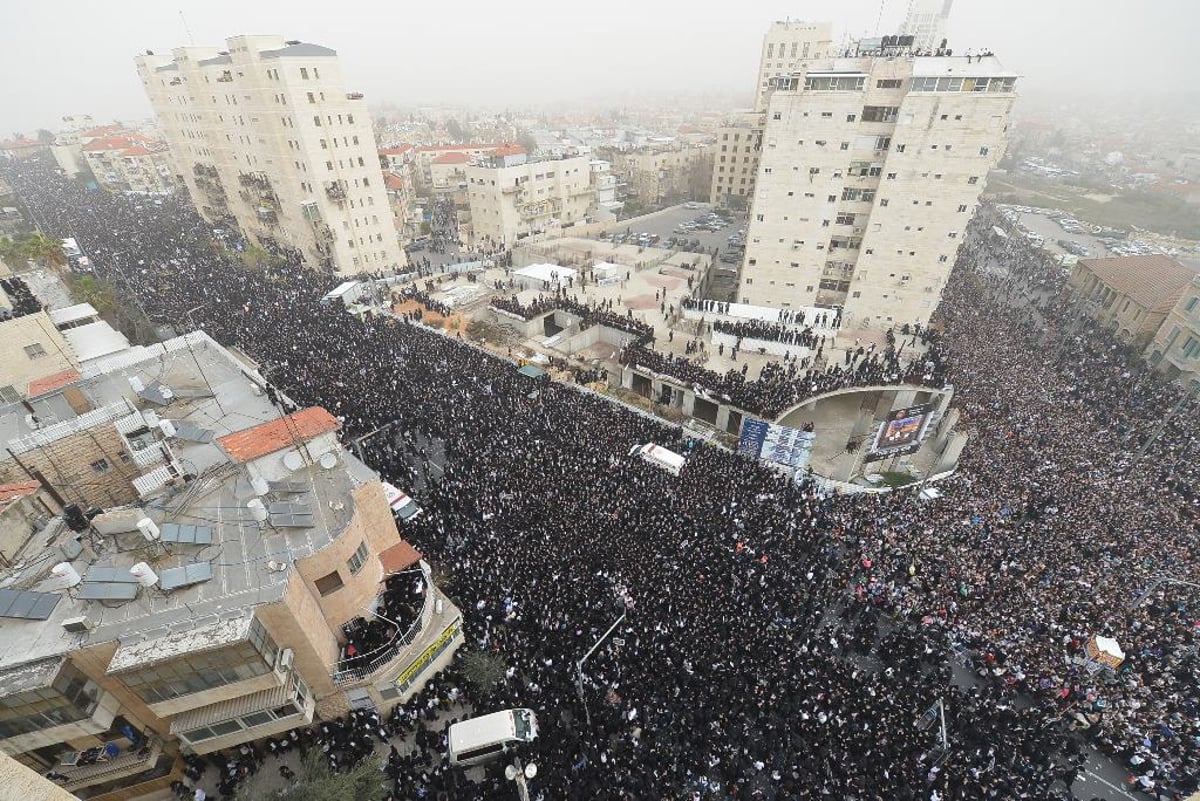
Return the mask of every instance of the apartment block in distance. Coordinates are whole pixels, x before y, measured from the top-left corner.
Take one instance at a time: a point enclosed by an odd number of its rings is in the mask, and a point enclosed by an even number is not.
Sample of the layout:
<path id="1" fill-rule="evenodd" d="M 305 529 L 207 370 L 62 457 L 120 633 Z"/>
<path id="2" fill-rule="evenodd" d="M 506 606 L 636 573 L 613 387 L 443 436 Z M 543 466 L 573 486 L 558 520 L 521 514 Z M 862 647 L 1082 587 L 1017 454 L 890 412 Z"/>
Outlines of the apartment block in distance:
<path id="1" fill-rule="evenodd" d="M 507 166 L 469 165 L 465 168 L 470 209 L 473 242 L 511 245 L 526 236 L 583 222 L 595 201 L 596 193 L 592 185 L 590 159 L 584 156 L 551 160 L 533 161 Z"/>
<path id="2" fill-rule="evenodd" d="M 391 215 L 367 107 L 360 93 L 345 91 L 336 50 L 273 36 L 240 36 L 227 39 L 226 49 L 188 46 L 174 49 L 170 55 L 145 54 L 136 58 L 138 71 L 171 152 L 179 181 L 186 185 L 199 212 L 214 226 L 235 224 L 247 236 L 263 245 L 296 248 L 308 264 L 341 273 L 395 269 L 406 264 Z"/>
<path id="3" fill-rule="evenodd" d="M 710 197 L 710 202 L 716 205 L 744 208 L 753 196 L 759 163 L 766 114 L 757 112 L 745 112 L 724 120 L 718 130 Z"/>
<path id="4" fill-rule="evenodd" d="M 841 308 L 847 325 L 868 328 L 926 322 L 934 310 L 989 172 L 1004 152 L 1017 77 L 994 57 L 915 56 L 910 47 L 894 46 L 889 50 L 807 63 L 800 73 L 773 79 L 738 296 L 741 302 L 763 306 Z"/>
<path id="5" fill-rule="evenodd" d="M 163 793 L 182 772 L 182 753 L 206 754 L 281 733 L 370 704 L 384 711 L 413 693 L 461 644 L 461 615 L 430 580 L 430 568 L 399 533 L 382 479 L 338 442 L 338 420 L 322 408 L 296 409 L 253 369 L 200 331 L 85 366 L 74 379 L 28 401 L 47 425 L 10 422 L 10 407 L 0 410 L 7 469 L 22 473 L 26 487 L 44 487 L 62 502 L 62 517 L 26 516 L 29 532 L 11 532 L 8 541 L 26 543 L 0 574 L 0 749 L 85 800 L 114 801 Z M 350 632 L 375 626 L 371 649 L 358 653 L 347 647 Z"/>

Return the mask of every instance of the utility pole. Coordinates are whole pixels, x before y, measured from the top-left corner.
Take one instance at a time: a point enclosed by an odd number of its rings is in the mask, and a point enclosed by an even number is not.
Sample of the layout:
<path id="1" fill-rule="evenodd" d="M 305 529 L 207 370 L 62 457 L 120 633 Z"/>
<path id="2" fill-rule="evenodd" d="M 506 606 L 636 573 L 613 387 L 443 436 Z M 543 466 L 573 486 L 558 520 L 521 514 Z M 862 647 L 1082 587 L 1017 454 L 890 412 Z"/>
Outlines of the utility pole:
<path id="1" fill-rule="evenodd" d="M 589 727 L 591 726 L 590 711 L 586 701 L 583 682 L 584 678 L 584 674 L 583 670 L 585 662 L 626 618 L 627 612 L 622 612 L 619 618 L 605 631 L 591 648 L 576 664 L 577 670 L 577 689 L 585 710 L 585 716 Z"/>

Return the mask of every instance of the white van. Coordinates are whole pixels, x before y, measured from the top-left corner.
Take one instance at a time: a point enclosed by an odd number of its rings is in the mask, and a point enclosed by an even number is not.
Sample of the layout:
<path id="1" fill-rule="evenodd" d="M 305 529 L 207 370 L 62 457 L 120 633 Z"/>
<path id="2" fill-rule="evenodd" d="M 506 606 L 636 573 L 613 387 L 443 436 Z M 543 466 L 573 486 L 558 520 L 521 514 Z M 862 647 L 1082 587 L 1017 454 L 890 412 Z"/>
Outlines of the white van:
<path id="1" fill-rule="evenodd" d="M 677 476 L 679 475 L 686 461 L 685 457 L 656 444 L 649 443 L 642 445 L 636 445 L 630 450 L 630 455 L 636 454 L 644 460 Z"/>
<path id="2" fill-rule="evenodd" d="M 402 521 L 406 522 L 415 518 L 422 514 L 423 510 L 419 507 L 411 497 L 388 482 L 381 482 L 387 500 L 395 516 Z"/>
<path id="3" fill-rule="evenodd" d="M 448 745 L 448 757 L 451 764 L 467 766 L 479 764 L 494 759 L 514 745 L 532 742 L 538 735 L 537 717 L 531 709 L 516 708 L 485 715 L 454 724 L 449 728 Z"/>

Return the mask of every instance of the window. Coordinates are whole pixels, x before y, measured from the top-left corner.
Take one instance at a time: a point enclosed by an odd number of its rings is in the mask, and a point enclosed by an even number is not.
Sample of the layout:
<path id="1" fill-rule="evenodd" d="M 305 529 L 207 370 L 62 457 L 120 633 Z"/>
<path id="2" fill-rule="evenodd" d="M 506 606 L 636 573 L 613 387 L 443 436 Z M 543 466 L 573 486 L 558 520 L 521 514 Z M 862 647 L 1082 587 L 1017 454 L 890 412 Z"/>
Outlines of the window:
<path id="1" fill-rule="evenodd" d="M 315 66 L 313 69 L 313 73 L 314 79 L 319 79 L 319 73 L 318 69 Z"/>
<path id="2" fill-rule="evenodd" d="M 759 222 L 763 222 L 764 220 L 764 215 L 762 214 L 757 214 L 755 219 Z"/>
<path id="3" fill-rule="evenodd" d="M 781 120 L 782 116 L 781 112 L 774 112 L 772 116 L 772 119 L 777 121 Z"/>
<path id="4" fill-rule="evenodd" d="M 1193 311 L 1196 307 L 1200 299 L 1200 298 L 1196 297 L 1192 297 L 1186 305 L 1185 310 L 1189 312 Z M 0 391 L 0 396 L 2 396 L 2 391 Z"/>
<path id="5" fill-rule="evenodd" d="M 347 117 L 347 124 L 353 124 L 354 122 L 354 118 L 352 114 L 348 114 Z"/>
<path id="6" fill-rule="evenodd" d="M 89 464 L 92 470 L 97 473 L 106 473 L 111 468 L 106 459 L 101 459 Z"/>
<path id="7" fill-rule="evenodd" d="M 900 88 L 902 81 L 899 79 L 881 79 L 877 81 L 877 88 L 884 89 Z"/>
<path id="8" fill-rule="evenodd" d="M 0 403 L 16 403 L 20 401 L 21 397 L 13 385 L 8 385 L 6 386 L 0 386 Z"/>
<path id="9" fill-rule="evenodd" d="M 968 208 L 966 204 L 960 204 L 958 207 L 957 211 L 960 213 L 966 212 Z"/>
<path id="10" fill-rule="evenodd" d="M 892 172 L 894 173 L 889 173 L 887 174 L 887 178 L 888 180 L 892 180 L 896 179 L 897 175 L 897 173 Z"/>
<path id="11" fill-rule="evenodd" d="M 906 145 L 904 144 L 899 144 L 895 147 L 896 152 L 902 153 L 905 151 Z"/>
<path id="12" fill-rule="evenodd" d="M 308 71 L 306 67 L 301 67 L 300 70 L 301 78 L 307 80 L 309 76 L 308 75 Z"/>
<path id="13" fill-rule="evenodd" d="M 955 239 L 957 238 L 958 234 L 957 232 L 949 232 L 948 234 L 948 238 Z"/>
<path id="14" fill-rule="evenodd" d="M 35 343 L 30 345 L 24 346 L 24 351 L 28 358 L 32 360 L 35 360 L 46 355 L 46 349 L 39 343 Z"/>
<path id="15" fill-rule="evenodd" d="M 987 156 L 989 153 L 989 148 L 985 146 L 986 147 L 981 147 L 979 153 L 982 156 Z"/>
<path id="16" fill-rule="evenodd" d="M 847 115 L 846 120 L 848 122 L 855 122 L 857 117 L 857 115 L 853 113 Z"/>
<path id="17" fill-rule="evenodd" d="M 323 596 L 328 595 L 338 590 L 344 585 L 339 572 L 335 571 L 317 579 L 314 583 L 319 593 Z M 353 247 L 353 240 L 350 240 L 351 247 Z"/>
<path id="18" fill-rule="evenodd" d="M 968 180 L 968 184 L 971 185 L 976 185 L 978 182 L 978 176 L 971 176 Z"/>
<path id="19" fill-rule="evenodd" d="M 321 119 L 319 115 L 314 115 L 313 119 L 314 121 L 314 125 L 317 127 L 321 127 L 322 123 L 321 124 Z"/>
<path id="20" fill-rule="evenodd" d="M 367 544 L 364 540 L 355 551 L 347 563 L 349 570 L 352 575 L 357 575 L 365 564 L 369 556 L 370 552 Z"/>
<path id="21" fill-rule="evenodd" d="M 939 256 L 939 260 L 938 258 L 939 263 L 943 263 L 947 262 L 948 258 L 948 256 L 943 254 Z"/>
<path id="22" fill-rule="evenodd" d="M 316 102 L 315 97 L 313 92 L 307 92 L 307 98 L 309 103 L 314 103 Z"/>
<path id="23" fill-rule="evenodd" d="M 885 198 L 880 200 L 880 207 L 884 207 L 888 206 L 889 202 L 889 200 Z"/>
<path id="24" fill-rule="evenodd" d="M 845 151 L 849 149 L 849 142 L 844 141 L 840 143 L 840 150 Z"/>

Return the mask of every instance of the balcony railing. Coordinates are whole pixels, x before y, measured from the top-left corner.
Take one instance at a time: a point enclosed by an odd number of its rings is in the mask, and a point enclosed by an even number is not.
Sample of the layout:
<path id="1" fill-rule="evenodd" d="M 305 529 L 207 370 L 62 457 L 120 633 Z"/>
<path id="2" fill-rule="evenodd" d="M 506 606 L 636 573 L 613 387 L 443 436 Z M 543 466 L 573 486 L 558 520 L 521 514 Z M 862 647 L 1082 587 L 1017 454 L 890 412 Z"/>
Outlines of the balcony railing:
<path id="1" fill-rule="evenodd" d="M 367 654 L 371 659 L 366 664 L 340 670 L 335 670 L 332 674 L 333 681 L 340 686 L 344 686 L 360 682 L 381 670 L 394 660 L 402 650 L 416 639 L 432 617 L 436 590 L 426 573 L 425 582 L 424 603 L 420 614 L 405 632 L 398 635 L 374 654 Z"/>
<path id="2" fill-rule="evenodd" d="M 143 747 L 136 751 L 131 751 L 111 757 L 105 756 L 87 765 L 59 765 L 54 768 L 54 772 L 67 778 L 58 782 L 65 791 L 72 792 L 105 781 L 109 781 L 141 773 L 156 761 L 162 749 L 160 741 L 152 739 Z"/>

